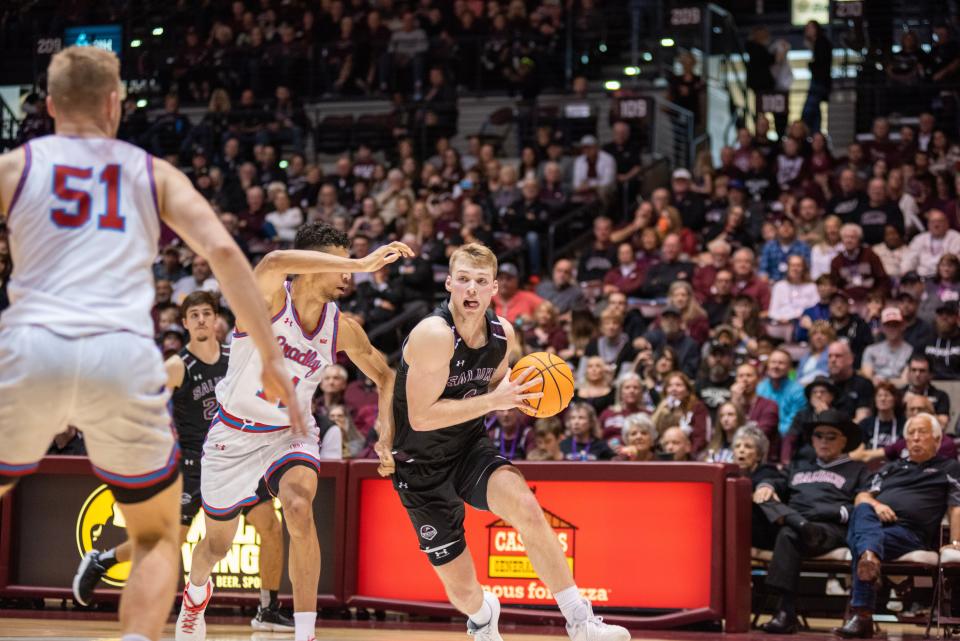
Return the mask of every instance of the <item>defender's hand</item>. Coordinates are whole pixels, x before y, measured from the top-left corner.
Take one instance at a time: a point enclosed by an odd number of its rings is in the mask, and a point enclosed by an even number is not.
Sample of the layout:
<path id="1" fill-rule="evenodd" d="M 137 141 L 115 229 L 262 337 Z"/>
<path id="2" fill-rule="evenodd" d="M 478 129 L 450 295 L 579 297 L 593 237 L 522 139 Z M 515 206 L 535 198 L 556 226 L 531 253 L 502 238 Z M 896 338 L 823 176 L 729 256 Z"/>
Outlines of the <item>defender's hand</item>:
<path id="1" fill-rule="evenodd" d="M 414 257 L 415 254 L 411 248 L 402 242 L 395 241 L 381 247 L 372 252 L 367 256 L 360 260 L 364 272 L 376 272 L 384 266 L 392 263 L 404 257 Z"/>

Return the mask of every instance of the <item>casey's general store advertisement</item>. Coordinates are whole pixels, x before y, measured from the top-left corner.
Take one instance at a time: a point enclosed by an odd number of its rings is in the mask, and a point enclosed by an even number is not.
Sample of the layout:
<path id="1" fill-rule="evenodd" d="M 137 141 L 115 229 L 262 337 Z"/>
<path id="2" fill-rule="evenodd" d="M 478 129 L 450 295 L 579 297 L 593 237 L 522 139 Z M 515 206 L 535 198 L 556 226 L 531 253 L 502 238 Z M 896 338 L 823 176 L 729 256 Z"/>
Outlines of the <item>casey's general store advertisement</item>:
<path id="1" fill-rule="evenodd" d="M 712 537 L 704 516 L 712 513 L 710 484 L 689 482 L 561 481 L 530 481 L 582 593 L 598 606 L 671 609 L 709 607 Z M 361 482 L 358 542 L 357 594 L 365 597 L 446 603 L 444 592 L 417 540 L 413 528 L 389 480 L 366 479 Z M 481 583 L 505 604 L 556 606 L 550 591 L 539 581 L 527 555 L 522 537 L 507 523 L 488 512 L 481 512 L 467 506 L 465 524 L 467 543 Z M 688 578 L 682 582 L 663 580 L 679 574 Z"/>

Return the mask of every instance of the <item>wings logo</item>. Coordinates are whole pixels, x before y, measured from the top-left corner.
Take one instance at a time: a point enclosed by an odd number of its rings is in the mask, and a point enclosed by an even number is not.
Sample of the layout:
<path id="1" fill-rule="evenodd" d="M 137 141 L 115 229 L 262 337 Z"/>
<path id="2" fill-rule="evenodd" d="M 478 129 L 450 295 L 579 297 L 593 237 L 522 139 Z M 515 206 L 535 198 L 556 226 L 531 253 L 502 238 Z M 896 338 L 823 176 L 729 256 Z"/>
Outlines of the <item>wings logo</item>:
<path id="1" fill-rule="evenodd" d="M 537 577 L 519 533 L 504 520 L 498 519 L 488 525 L 488 574 L 489 578 L 533 579 Z M 544 515 L 559 540 L 567 562 L 572 572 L 574 571 L 576 526 L 562 519 L 543 507 Z"/>
<path id="2" fill-rule="evenodd" d="M 88 497 L 81 508 L 77 518 L 76 529 L 76 539 L 79 553 L 81 558 L 92 550 L 105 550 L 115 547 L 127 539 L 125 520 L 107 485 L 99 485 Z M 130 562 L 123 562 L 112 566 L 103 577 L 103 581 L 111 586 L 122 587 L 128 578 L 130 569 Z"/>

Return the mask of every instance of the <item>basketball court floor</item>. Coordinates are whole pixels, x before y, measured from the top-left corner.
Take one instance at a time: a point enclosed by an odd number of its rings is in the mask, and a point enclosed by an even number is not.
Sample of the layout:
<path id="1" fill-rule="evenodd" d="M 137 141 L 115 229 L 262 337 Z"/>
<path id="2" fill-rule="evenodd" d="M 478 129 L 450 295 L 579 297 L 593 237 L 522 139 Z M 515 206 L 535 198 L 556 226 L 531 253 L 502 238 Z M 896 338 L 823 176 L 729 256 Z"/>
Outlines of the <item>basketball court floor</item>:
<path id="1" fill-rule="evenodd" d="M 69 620 L 45 618 L 41 619 L 0 619 L 0 639 L 46 639 L 52 641 L 119 641 L 118 625 L 112 621 Z M 322 625 L 317 630 L 317 641 L 466 641 L 468 638 L 462 626 L 443 624 L 428 624 L 414 628 L 404 625 L 357 623 L 343 627 L 343 622 L 331 622 L 330 628 Z M 646 633 L 633 631 L 634 641 L 710 641 L 716 639 L 735 641 L 805 641 L 836 640 L 828 633 L 830 626 L 837 625 L 836 621 L 810 621 L 816 631 L 790 636 L 775 636 L 757 632 L 733 635 L 705 632 L 658 631 Z M 266 633 L 252 631 L 248 625 L 241 624 L 208 624 L 207 639 L 211 641 L 292 641 L 292 634 Z M 527 627 L 517 628 L 506 626 L 500 630 L 506 641 L 557 641 L 568 638 L 561 628 L 540 629 Z M 890 641 L 923 639 L 923 629 L 909 626 L 884 625 L 883 630 Z M 171 624 L 165 631 L 163 641 L 173 640 L 173 628 Z M 936 637 L 936 630 L 931 630 L 931 636 Z"/>

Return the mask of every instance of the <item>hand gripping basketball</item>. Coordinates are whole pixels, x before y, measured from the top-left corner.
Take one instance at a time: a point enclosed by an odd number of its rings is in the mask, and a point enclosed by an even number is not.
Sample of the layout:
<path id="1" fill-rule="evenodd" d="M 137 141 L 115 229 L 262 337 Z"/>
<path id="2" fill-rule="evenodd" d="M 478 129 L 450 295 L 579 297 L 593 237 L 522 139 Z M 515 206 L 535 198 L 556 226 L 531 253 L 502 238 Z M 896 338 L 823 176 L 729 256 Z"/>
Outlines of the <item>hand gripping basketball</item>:
<path id="1" fill-rule="evenodd" d="M 521 409 L 529 406 L 529 402 L 538 400 L 543 394 L 539 391 L 528 391 L 543 382 L 532 367 L 527 369 L 523 378 L 518 380 L 515 376 L 505 376 L 496 389 L 485 396 L 491 404 L 491 410 L 507 410 L 515 408 Z"/>
<path id="2" fill-rule="evenodd" d="M 514 366 L 509 376 L 511 380 L 530 382 L 535 382 L 535 385 L 529 387 L 529 392 L 540 392 L 539 396 L 529 398 L 517 408 L 526 414 L 540 418 L 553 416 L 560 413 L 569 405 L 574 393 L 573 374 L 565 362 L 554 354 L 543 352 L 536 352 L 521 358 Z"/>

